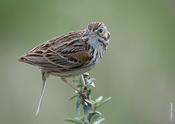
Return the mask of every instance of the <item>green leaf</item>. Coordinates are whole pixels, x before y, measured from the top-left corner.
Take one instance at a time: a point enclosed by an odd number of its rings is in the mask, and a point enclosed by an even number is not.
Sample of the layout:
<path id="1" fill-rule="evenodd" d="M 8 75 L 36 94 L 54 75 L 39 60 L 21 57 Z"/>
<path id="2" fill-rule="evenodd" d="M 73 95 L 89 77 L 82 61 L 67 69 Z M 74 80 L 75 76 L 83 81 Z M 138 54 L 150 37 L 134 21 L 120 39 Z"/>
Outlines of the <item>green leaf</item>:
<path id="1" fill-rule="evenodd" d="M 88 103 L 86 104 L 88 105 L 84 104 L 83 107 L 84 113 L 85 115 L 93 112 L 92 105 Z"/>
<path id="2" fill-rule="evenodd" d="M 91 100 L 85 99 L 86 102 L 92 105 L 95 104 L 95 101 Z"/>
<path id="3" fill-rule="evenodd" d="M 98 111 L 94 111 L 97 113 L 102 116 L 102 113 Z"/>
<path id="4" fill-rule="evenodd" d="M 96 79 L 94 78 L 89 78 L 91 79 L 86 79 L 86 80 L 87 85 L 91 85 L 89 86 L 95 87 L 95 85 Z"/>
<path id="5" fill-rule="evenodd" d="M 96 106 L 96 109 L 101 107 L 103 105 L 111 100 L 111 97 L 108 97 L 108 98 L 97 104 L 96 104 L 95 108 Z"/>
<path id="6" fill-rule="evenodd" d="M 97 113 L 93 113 L 95 114 L 90 118 L 90 124 L 100 124 L 104 119 L 101 114 L 96 112 Z"/>
<path id="7" fill-rule="evenodd" d="M 81 120 L 77 118 L 68 118 L 70 119 L 65 119 L 65 121 L 70 122 L 76 124 L 83 124 L 85 123 Z"/>
<path id="8" fill-rule="evenodd" d="M 99 96 L 95 101 L 97 103 L 101 102 L 103 100 L 103 96 Z"/>

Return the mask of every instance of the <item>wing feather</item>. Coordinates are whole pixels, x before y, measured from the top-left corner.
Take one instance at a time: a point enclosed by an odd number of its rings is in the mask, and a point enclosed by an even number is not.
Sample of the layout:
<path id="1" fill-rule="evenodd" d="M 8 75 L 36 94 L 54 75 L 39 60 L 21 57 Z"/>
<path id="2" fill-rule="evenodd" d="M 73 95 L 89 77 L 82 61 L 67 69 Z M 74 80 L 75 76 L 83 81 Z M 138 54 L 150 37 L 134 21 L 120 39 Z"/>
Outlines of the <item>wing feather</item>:
<path id="1" fill-rule="evenodd" d="M 38 46 L 30 51 L 25 55 L 20 58 L 19 60 L 33 65 L 36 65 L 42 68 L 47 68 L 47 70 L 52 70 L 54 69 L 58 71 L 68 70 L 76 68 L 81 68 L 85 65 L 89 63 L 92 58 L 92 54 L 91 54 L 89 49 L 90 47 L 88 43 L 87 42 L 88 38 L 84 38 L 83 36 L 83 32 L 72 32 L 63 36 L 54 38 Z"/>

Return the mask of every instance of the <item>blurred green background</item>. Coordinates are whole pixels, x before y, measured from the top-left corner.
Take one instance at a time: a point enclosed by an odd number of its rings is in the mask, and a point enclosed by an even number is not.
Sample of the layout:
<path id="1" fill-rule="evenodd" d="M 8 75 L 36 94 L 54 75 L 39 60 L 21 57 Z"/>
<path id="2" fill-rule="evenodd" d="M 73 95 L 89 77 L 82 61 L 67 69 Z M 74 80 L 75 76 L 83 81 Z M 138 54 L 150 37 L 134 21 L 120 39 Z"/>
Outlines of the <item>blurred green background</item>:
<path id="1" fill-rule="evenodd" d="M 104 124 L 168 124 L 170 116 L 170 102 L 175 103 L 175 13 L 175 0 L 142 0 L 138 1 L 128 0 L 42 0 L 0 0 L 0 124 L 69 124 L 63 119 L 75 116 L 75 101 L 68 101 L 68 97 L 73 93 L 58 77 L 51 76 L 48 80 L 48 85 L 40 113 L 38 117 L 34 117 L 41 89 L 41 76 L 40 72 L 37 68 L 17 61 L 17 57 L 23 54 L 38 44 L 53 37 L 53 36 L 65 33 L 74 30 L 84 29 L 88 23 L 92 21 L 103 21 L 107 26 L 111 34 L 111 40 L 109 48 L 102 61 L 96 68 L 89 73 L 98 80 L 93 93 L 95 97 L 102 95 L 107 97 L 112 95 L 112 100 L 99 110 L 104 114 L 105 120 Z"/>

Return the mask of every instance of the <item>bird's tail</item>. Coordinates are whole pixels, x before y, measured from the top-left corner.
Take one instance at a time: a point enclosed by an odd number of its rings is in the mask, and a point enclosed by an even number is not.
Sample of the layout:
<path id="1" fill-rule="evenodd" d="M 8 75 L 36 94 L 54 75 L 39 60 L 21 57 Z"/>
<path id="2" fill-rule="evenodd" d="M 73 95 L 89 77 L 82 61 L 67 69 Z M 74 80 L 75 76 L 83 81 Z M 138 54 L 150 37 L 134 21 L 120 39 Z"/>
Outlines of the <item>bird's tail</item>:
<path id="1" fill-rule="evenodd" d="M 43 82 L 41 94 L 38 104 L 37 110 L 35 114 L 37 116 L 39 113 L 41 105 L 43 98 L 46 87 L 47 82 L 46 81 L 46 77 L 45 73 L 42 72 L 42 78 Z"/>

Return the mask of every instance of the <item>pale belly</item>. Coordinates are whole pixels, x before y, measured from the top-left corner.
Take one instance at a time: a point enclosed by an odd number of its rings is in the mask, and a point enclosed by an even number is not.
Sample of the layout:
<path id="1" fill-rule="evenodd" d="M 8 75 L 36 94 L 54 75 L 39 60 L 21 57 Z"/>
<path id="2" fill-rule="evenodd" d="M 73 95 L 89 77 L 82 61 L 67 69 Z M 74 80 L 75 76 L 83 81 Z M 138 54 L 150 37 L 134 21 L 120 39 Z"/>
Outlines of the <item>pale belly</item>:
<path id="1" fill-rule="evenodd" d="M 84 68 L 76 70 L 69 71 L 60 73 L 58 72 L 50 72 L 49 74 L 56 76 L 62 77 L 66 77 L 77 76 L 82 74 L 92 69 L 95 65 L 91 65 L 91 66 Z"/>

